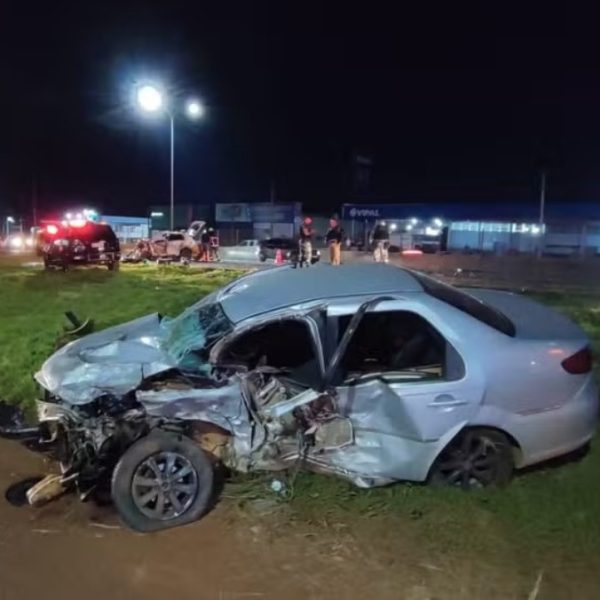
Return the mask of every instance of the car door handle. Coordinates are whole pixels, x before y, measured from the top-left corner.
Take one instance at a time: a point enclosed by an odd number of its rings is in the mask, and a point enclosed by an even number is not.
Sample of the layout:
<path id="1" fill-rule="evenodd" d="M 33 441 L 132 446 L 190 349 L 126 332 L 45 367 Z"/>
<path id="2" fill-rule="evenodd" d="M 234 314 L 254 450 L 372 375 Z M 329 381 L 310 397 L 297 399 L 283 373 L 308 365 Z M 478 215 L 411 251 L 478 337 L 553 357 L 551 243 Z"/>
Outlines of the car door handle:
<path id="1" fill-rule="evenodd" d="M 436 397 L 428 406 L 435 408 L 445 408 L 462 406 L 467 404 L 467 402 L 463 400 L 455 398 L 455 397 L 449 394 L 443 394 Z"/>

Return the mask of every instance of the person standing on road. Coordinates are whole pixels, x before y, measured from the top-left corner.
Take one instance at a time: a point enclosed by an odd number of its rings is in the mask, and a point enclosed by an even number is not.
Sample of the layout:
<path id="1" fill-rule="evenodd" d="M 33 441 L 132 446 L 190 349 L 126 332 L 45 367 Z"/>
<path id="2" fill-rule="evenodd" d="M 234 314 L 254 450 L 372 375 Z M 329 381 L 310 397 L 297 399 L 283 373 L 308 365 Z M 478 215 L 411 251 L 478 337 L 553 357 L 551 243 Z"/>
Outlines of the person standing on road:
<path id="1" fill-rule="evenodd" d="M 385 221 L 378 221 L 372 233 L 373 255 L 375 262 L 383 262 L 387 263 L 389 260 L 389 256 L 388 252 L 390 235 Z"/>
<path id="2" fill-rule="evenodd" d="M 211 246 L 210 242 L 211 238 L 211 235 L 208 228 L 204 228 L 202 232 L 200 237 L 202 253 L 202 258 L 200 259 L 204 262 L 210 261 L 211 257 Z"/>
<path id="3" fill-rule="evenodd" d="M 299 254 L 298 261 L 300 267 L 311 265 L 312 255 L 312 236 L 313 238 L 312 219 L 309 217 L 305 217 L 299 231 Z"/>
<path id="4" fill-rule="evenodd" d="M 210 257 L 212 261 L 220 261 L 219 248 L 219 239 L 217 234 L 214 228 L 210 227 L 208 230 L 209 235 Z"/>
<path id="5" fill-rule="evenodd" d="M 326 242 L 329 248 L 330 260 L 331 265 L 335 265 L 336 266 L 341 264 L 341 246 L 343 238 L 343 231 L 337 219 L 333 218 L 329 220 L 330 227 L 326 234 Z"/>

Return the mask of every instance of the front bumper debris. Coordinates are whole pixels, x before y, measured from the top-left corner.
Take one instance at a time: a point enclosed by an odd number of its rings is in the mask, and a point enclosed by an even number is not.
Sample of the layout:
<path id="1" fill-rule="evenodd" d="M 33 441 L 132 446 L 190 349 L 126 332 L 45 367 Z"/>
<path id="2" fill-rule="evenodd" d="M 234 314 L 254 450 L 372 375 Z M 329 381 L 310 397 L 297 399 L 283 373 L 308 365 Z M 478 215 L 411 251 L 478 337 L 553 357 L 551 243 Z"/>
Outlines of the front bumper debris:
<path id="1" fill-rule="evenodd" d="M 40 435 L 40 431 L 38 426 L 30 427 L 25 426 L 23 413 L 19 408 L 9 404 L 4 401 L 0 400 L 0 438 L 12 440 L 31 441 L 39 439 Z"/>

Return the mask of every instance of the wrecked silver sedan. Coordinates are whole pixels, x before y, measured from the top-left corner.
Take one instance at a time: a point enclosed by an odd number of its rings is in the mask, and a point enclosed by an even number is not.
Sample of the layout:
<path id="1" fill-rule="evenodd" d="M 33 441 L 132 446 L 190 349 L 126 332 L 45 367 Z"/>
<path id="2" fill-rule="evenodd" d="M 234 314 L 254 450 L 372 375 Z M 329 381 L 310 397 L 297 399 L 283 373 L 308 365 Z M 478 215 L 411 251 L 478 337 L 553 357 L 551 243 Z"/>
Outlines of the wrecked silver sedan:
<path id="1" fill-rule="evenodd" d="M 250 274 L 201 300 L 174 319 L 152 315 L 84 337 L 58 350 L 35 376 L 46 396 L 38 402 L 39 428 L 35 428 L 36 446 L 51 448 L 61 465 L 60 486 L 74 487 L 84 495 L 102 485 L 110 486 L 112 498 L 124 522 L 138 531 L 150 531 L 191 522 L 207 511 L 213 492 L 213 474 L 216 464 L 242 472 L 285 469 L 295 466 L 340 476 L 364 488 L 401 480 L 428 481 L 467 488 L 506 483 L 513 470 L 572 450 L 588 442 L 594 433 L 598 399 L 585 334 L 569 320 L 526 298 L 487 290 L 467 294 L 416 273 L 385 265 L 351 265 L 334 268 L 325 265 L 299 271 L 286 268 Z"/>

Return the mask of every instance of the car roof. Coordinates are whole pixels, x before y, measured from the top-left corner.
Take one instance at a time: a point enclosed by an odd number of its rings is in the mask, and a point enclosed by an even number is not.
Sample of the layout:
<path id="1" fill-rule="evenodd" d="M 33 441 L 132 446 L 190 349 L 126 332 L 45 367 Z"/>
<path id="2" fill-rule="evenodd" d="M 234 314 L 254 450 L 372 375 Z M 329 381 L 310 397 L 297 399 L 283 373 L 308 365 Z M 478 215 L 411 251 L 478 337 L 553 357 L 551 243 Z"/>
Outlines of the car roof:
<path id="1" fill-rule="evenodd" d="M 410 271 L 394 266 L 382 264 L 353 264 L 334 267 L 326 264 L 319 264 L 308 268 L 296 269 L 289 267 L 278 267 L 253 273 L 237 280 L 222 290 L 217 297 L 229 319 L 236 323 L 255 316 L 290 306 L 311 302 L 316 300 L 355 296 L 365 296 L 414 292 L 423 292 L 423 288 Z"/>

